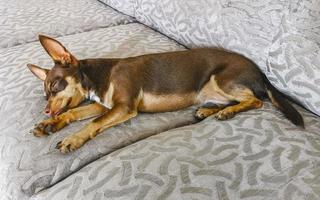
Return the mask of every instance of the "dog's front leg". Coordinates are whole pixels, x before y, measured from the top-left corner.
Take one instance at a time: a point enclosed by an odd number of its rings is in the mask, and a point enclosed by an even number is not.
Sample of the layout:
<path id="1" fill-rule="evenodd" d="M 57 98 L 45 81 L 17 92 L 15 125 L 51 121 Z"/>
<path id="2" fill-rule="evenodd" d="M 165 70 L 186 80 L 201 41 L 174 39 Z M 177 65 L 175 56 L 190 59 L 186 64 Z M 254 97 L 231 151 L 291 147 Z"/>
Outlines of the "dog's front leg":
<path id="1" fill-rule="evenodd" d="M 63 153 L 67 153 L 71 151 L 73 151 L 81 147 L 84 143 L 93 138 L 99 133 L 105 129 L 113 126 L 128 120 L 129 119 L 135 117 L 137 114 L 137 109 L 130 109 L 127 105 L 121 104 L 116 104 L 110 111 L 99 117 L 95 119 L 90 123 L 78 132 L 67 137 L 58 143 L 56 148 L 60 150 Z"/>
<path id="2" fill-rule="evenodd" d="M 49 133 L 53 133 L 60 130 L 67 125 L 72 122 L 75 121 L 86 119 L 100 115 L 106 112 L 107 112 L 108 109 L 104 106 L 98 103 L 93 103 L 88 105 L 77 107 L 78 108 L 71 109 L 60 115 L 48 119 L 36 124 L 35 128 L 32 131 L 33 134 L 38 137 L 48 135 Z"/>

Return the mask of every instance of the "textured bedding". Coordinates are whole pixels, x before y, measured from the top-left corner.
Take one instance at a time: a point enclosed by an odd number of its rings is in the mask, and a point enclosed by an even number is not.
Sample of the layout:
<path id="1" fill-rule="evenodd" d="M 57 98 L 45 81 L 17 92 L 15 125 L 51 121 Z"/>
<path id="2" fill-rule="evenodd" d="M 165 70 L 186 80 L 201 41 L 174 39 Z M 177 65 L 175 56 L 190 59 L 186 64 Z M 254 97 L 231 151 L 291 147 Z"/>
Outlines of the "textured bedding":
<path id="1" fill-rule="evenodd" d="M 134 18 L 119 13 L 95 0 L 13 0 L 0 2 L 0 189 L 0 200 L 96 199 L 174 199 L 222 199 L 281 200 L 320 199 L 320 117 L 298 107 L 306 122 L 306 130 L 295 127 L 276 109 L 267 101 L 261 109 L 242 113 L 227 121 L 217 121 L 211 117 L 197 124 L 193 116 L 196 106 L 179 111 L 151 114 L 142 113 L 137 117 L 105 131 L 76 151 L 65 155 L 55 149 L 57 142 L 78 130 L 90 120 L 73 123 L 58 133 L 40 139 L 28 133 L 34 124 L 44 119 L 43 111 L 45 104 L 42 82 L 33 76 L 25 64 L 30 63 L 49 68 L 53 63 L 36 39 L 39 32 L 58 38 L 77 58 L 124 57 L 185 49 L 182 45 L 141 24 L 136 23 Z M 222 0 L 207 1 L 203 0 L 147 0 L 99 0 L 120 11 L 132 16 L 189 47 L 219 45 L 244 54 L 255 60 L 276 86 L 292 96 L 313 112 L 319 114 L 320 76 L 319 3 L 315 0 L 302 1 L 298 0 L 289 1 L 261 0 L 254 1 Z"/>
<path id="2" fill-rule="evenodd" d="M 190 200 L 196 199 L 207 200 L 217 199 L 230 200 L 236 199 L 265 200 L 316 200 L 320 198 L 320 121 L 318 117 L 300 109 L 305 119 L 307 130 L 297 128 L 284 118 L 280 112 L 267 102 L 262 108 L 239 114 L 235 118 L 225 121 L 217 121 L 211 117 L 199 123 L 167 131 L 140 141 L 134 144 L 118 150 L 88 165 L 51 188 L 36 195 L 31 199 L 50 199 L 54 200 L 67 199 L 119 199 L 123 200 L 132 199 L 160 200 L 164 199 L 173 200 L 183 199 Z"/>
<path id="3" fill-rule="evenodd" d="M 116 0 L 98 0 L 106 4 L 111 6 L 113 8 L 119 11 L 128 15 L 133 16 L 135 15 L 135 5 L 137 5 L 135 1 L 136 0 L 120 0 L 122 1 Z"/>
<path id="4" fill-rule="evenodd" d="M 4 1 L 0 1 L 0 48 L 8 47 L 33 41 L 36 41 L 39 33 L 46 34 L 52 36 L 61 36 L 73 34 L 121 24 L 126 24 L 134 21 L 134 18 L 122 14 L 96 0 L 16 0 Z"/>
<path id="5" fill-rule="evenodd" d="M 32 63 L 46 67 L 54 65 L 38 41 L 26 44 L 0 50 L 0 59 L 1 63 L 0 70 L 1 77 L 0 82 L 0 125 L 1 129 L 0 136 L 0 197 L 7 199 L 24 199 L 38 191 L 54 184 L 83 166 L 108 153 L 138 140 L 171 128 L 184 125 L 193 122 L 193 110 L 189 109 L 172 113 L 150 114 L 143 114 L 132 120 L 104 132 L 95 139 L 90 141 L 76 152 L 64 155 L 54 148 L 56 143 L 66 136 L 76 131 L 88 121 L 74 123 L 57 134 L 42 138 L 37 138 L 28 133 L 34 124 L 44 119 L 43 111 L 45 104 L 43 93 L 43 84 L 27 70 L 26 63 Z M 112 57 L 124 57 L 159 52 L 183 49 L 180 45 L 140 24 L 133 23 L 78 34 L 59 38 L 62 43 L 75 55 L 79 58 Z"/>

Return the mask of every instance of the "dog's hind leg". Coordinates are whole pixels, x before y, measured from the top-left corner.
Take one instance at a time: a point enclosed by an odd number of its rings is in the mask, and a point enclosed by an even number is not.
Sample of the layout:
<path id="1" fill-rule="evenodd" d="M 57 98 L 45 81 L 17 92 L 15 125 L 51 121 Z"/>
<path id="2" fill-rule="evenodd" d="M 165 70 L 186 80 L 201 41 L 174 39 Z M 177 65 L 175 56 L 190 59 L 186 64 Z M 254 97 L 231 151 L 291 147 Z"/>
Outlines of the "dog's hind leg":
<path id="1" fill-rule="evenodd" d="M 262 107 L 263 103 L 261 100 L 257 99 L 254 95 L 250 95 L 245 98 L 241 99 L 238 104 L 230 106 L 228 106 L 221 110 L 216 113 L 215 116 L 218 120 L 224 120 L 229 119 L 235 116 L 237 113 L 253 109 L 256 109 Z"/>
<path id="2" fill-rule="evenodd" d="M 253 91 L 245 86 L 239 84 L 235 84 L 231 81 L 221 85 L 224 87 L 219 87 L 218 83 L 215 81 L 214 77 L 211 77 L 210 81 L 204 86 L 199 95 L 200 98 L 207 97 L 204 101 L 211 101 L 215 102 L 219 100 L 224 103 L 219 106 L 209 108 L 207 107 L 202 107 L 197 110 L 195 116 L 198 119 L 203 119 L 213 114 L 217 119 L 221 120 L 225 120 L 233 117 L 237 113 L 245 111 L 252 109 L 260 108 L 263 104 L 261 100 L 260 100 L 254 95 Z"/>
<path id="3" fill-rule="evenodd" d="M 237 113 L 248 110 L 262 107 L 262 101 L 255 97 L 253 91 L 244 85 L 235 83 L 235 81 L 229 77 L 230 80 L 227 80 L 225 76 L 219 74 L 216 76 L 211 76 L 210 80 L 204 85 L 197 97 L 201 102 L 220 102 L 218 106 L 213 107 L 209 107 L 205 106 L 198 109 L 195 114 L 196 118 L 201 120 L 211 115 L 215 115 L 216 119 L 223 120 L 231 118 Z M 221 79 L 225 82 L 218 84 L 220 83 L 216 81 L 216 77 Z"/>
<path id="4" fill-rule="evenodd" d="M 71 109 L 62 114 L 52 118 L 50 118 L 39 123 L 38 123 L 32 131 L 35 136 L 39 137 L 48 135 L 49 133 L 53 133 L 59 131 L 70 123 L 76 121 L 82 120 L 97 116 L 107 112 L 108 109 L 104 106 L 98 103 L 93 103 L 91 104 Z"/>

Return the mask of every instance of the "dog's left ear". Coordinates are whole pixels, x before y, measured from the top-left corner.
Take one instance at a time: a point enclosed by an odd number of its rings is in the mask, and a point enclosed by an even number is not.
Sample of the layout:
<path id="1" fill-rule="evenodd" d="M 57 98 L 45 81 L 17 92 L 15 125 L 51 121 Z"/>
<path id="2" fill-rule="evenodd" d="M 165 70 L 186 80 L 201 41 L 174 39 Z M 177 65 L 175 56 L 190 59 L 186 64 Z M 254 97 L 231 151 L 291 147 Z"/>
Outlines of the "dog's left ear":
<path id="1" fill-rule="evenodd" d="M 63 65 L 70 65 L 75 67 L 78 66 L 78 62 L 76 58 L 58 41 L 54 39 L 47 36 L 41 35 L 39 35 L 39 38 L 40 42 L 44 48 L 50 56 L 54 61 L 55 63 L 59 63 Z"/>
<path id="2" fill-rule="evenodd" d="M 46 79 L 47 75 L 50 70 L 42 68 L 32 64 L 27 64 L 27 66 L 32 73 L 37 77 L 43 81 Z"/>

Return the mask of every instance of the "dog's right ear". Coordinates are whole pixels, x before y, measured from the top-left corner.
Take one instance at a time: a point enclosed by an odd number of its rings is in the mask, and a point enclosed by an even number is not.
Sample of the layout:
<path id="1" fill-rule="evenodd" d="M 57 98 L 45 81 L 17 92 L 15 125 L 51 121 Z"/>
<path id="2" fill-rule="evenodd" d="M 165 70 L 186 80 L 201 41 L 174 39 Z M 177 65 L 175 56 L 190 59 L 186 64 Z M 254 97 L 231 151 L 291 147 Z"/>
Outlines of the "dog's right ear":
<path id="1" fill-rule="evenodd" d="M 35 76 L 44 81 L 46 79 L 47 75 L 50 70 L 42 68 L 32 64 L 27 64 L 27 66 L 29 69 Z"/>
<path id="2" fill-rule="evenodd" d="M 50 56 L 54 61 L 56 64 L 56 62 L 60 63 L 64 65 L 66 64 L 70 64 L 73 66 L 77 66 L 78 62 L 76 58 L 58 41 L 54 39 L 44 35 L 39 35 L 39 40 L 41 44 Z"/>

